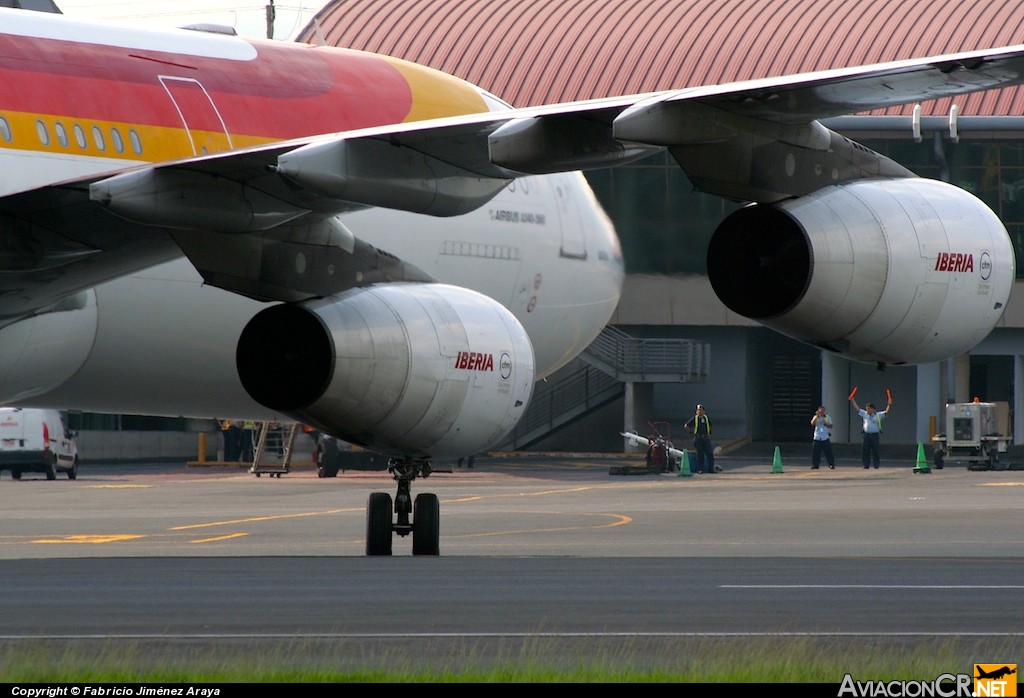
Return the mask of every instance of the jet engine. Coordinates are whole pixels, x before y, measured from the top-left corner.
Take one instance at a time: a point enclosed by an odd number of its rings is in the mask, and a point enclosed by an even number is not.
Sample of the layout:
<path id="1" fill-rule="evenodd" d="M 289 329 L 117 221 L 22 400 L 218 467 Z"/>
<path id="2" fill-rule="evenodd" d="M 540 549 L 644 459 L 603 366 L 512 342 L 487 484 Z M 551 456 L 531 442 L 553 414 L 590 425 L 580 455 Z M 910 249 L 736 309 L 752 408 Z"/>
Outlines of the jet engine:
<path id="1" fill-rule="evenodd" d="M 793 338 L 858 361 L 882 364 L 912 364 L 936 361 L 965 352 L 982 340 L 1000 319 L 1015 277 L 1014 253 L 1005 227 L 987 206 L 967 191 L 935 180 L 910 179 L 864 180 L 828 187 L 804 197 L 771 205 L 753 205 L 734 212 L 717 229 L 708 248 L 708 276 L 717 295 L 728 308 Z"/>
<path id="2" fill-rule="evenodd" d="M 54 389 L 80 370 L 87 359 L 96 339 L 98 313 L 95 292 L 90 290 L 70 296 L 41 312 L 0 329 L 0 401 L 4 404 L 18 404 Z"/>
<path id="3" fill-rule="evenodd" d="M 462 457 L 485 450 L 511 431 L 525 411 L 534 383 L 534 353 L 526 331 L 509 311 L 490 298 L 468 289 L 440 284 L 393 283 L 353 289 L 333 297 L 296 304 L 275 305 L 260 312 L 244 327 L 235 356 L 241 383 L 255 401 L 340 438 L 386 454 L 416 458 Z"/>

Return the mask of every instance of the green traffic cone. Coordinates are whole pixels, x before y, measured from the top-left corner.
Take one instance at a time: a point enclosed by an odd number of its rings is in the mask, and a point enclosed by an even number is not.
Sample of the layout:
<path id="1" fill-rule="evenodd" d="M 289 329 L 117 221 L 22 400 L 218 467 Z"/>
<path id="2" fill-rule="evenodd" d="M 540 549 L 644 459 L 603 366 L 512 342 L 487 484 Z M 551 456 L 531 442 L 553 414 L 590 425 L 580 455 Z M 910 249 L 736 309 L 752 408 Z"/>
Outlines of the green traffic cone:
<path id="1" fill-rule="evenodd" d="M 923 473 L 931 473 L 931 469 L 928 463 L 924 452 L 923 443 L 919 442 L 917 456 L 916 464 L 914 468 L 914 474 Z"/>
<path id="2" fill-rule="evenodd" d="M 692 473 L 690 467 L 688 451 L 682 451 L 682 455 L 679 466 L 678 477 L 691 477 Z"/>
<path id="3" fill-rule="evenodd" d="M 772 469 L 772 473 L 783 473 L 783 467 L 781 459 L 780 448 L 776 445 L 774 452 L 773 462 Z"/>

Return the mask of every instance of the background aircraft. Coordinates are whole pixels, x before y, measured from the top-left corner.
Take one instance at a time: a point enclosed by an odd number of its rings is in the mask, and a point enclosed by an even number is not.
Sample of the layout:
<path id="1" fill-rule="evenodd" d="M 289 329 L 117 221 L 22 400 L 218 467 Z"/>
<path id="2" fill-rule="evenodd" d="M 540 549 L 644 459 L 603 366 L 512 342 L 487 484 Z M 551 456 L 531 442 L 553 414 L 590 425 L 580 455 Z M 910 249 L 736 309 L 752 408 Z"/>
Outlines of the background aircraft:
<path id="1" fill-rule="evenodd" d="M 337 49 L 244 40 L 221 32 L 131 29 L 25 11 L 0 12 L 0 231 L 0 402 L 35 406 L 204 417 L 291 418 L 392 457 L 398 497 L 376 492 L 368 509 L 368 554 L 390 554 L 392 533 L 412 534 L 415 554 L 438 554 L 437 497 L 410 495 L 410 481 L 429 472 L 429 460 L 478 453 L 509 431 L 523 413 L 534 383 L 577 355 L 605 325 L 618 299 L 623 269 L 615 235 L 576 169 L 613 166 L 667 147 L 698 188 L 753 204 L 724 220 L 709 251 L 709 275 L 726 305 L 791 336 L 857 360 L 887 364 L 932 361 L 962 352 L 985 336 L 999 319 L 1014 276 L 1014 259 L 1005 230 L 987 206 L 960 188 L 916 178 L 902 166 L 824 128 L 814 119 L 1019 82 L 1024 56 L 1015 48 L 704 88 L 517 110 L 455 78 L 393 59 Z"/>

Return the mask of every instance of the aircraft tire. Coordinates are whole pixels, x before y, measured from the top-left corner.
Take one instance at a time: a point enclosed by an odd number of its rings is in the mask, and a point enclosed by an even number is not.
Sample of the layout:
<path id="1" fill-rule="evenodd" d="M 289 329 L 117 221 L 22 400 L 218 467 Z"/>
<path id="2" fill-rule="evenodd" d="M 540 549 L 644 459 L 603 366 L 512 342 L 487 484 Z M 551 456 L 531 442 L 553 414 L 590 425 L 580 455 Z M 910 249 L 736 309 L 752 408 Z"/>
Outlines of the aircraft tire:
<path id="1" fill-rule="evenodd" d="M 375 492 L 370 494 L 367 509 L 367 523 L 366 556 L 390 556 L 392 552 L 392 499 L 389 493 Z"/>
<path id="2" fill-rule="evenodd" d="M 432 493 L 422 493 L 415 498 L 414 505 L 413 530 L 413 555 L 439 556 L 439 503 L 437 495 Z"/>
<path id="3" fill-rule="evenodd" d="M 318 443 L 317 450 L 317 474 L 318 478 L 333 478 L 337 476 L 339 470 L 336 457 L 331 459 L 334 463 L 328 463 L 329 455 L 323 443 Z"/>
<path id="4" fill-rule="evenodd" d="M 338 472 L 337 468 L 330 468 L 323 465 L 318 464 L 317 469 L 317 474 L 318 478 L 332 478 L 337 477 Z"/>

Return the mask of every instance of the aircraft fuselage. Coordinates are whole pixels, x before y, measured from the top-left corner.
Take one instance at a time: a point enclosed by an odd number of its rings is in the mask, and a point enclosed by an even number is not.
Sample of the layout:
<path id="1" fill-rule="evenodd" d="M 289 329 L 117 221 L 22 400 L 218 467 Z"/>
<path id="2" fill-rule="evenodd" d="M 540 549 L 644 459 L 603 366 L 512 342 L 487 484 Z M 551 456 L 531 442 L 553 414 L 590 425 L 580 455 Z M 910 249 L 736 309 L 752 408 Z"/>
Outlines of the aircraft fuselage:
<path id="1" fill-rule="evenodd" d="M 0 11 L 0 196 L 158 162 L 190 158 L 300 137 L 503 108 L 499 101 L 459 79 L 394 59 L 339 49 L 250 40 L 195 31 L 164 32 L 119 28 L 28 12 Z M 85 410 L 197 416 L 262 417 L 268 412 L 245 395 L 234 369 L 235 347 L 241 328 L 265 304 L 208 286 L 163 234 L 152 236 L 153 259 L 132 267 L 129 263 L 78 289 L 72 312 L 52 312 L 0 328 L 0 401 Z M 342 215 L 340 220 L 359 238 L 414 265 L 441 282 L 477 290 L 509 308 L 526 329 L 534 346 L 537 379 L 548 375 L 574 357 L 600 331 L 617 305 L 623 272 L 619 246 L 612 227 L 580 174 L 557 174 L 515 180 L 483 208 L 445 219 L 371 207 Z M 62 244 L 74 248 L 73 233 L 53 232 Z M 13 299 L 0 293 L 0 318 Z M 54 358 L 42 360 L 41 345 L 47 345 Z"/>

